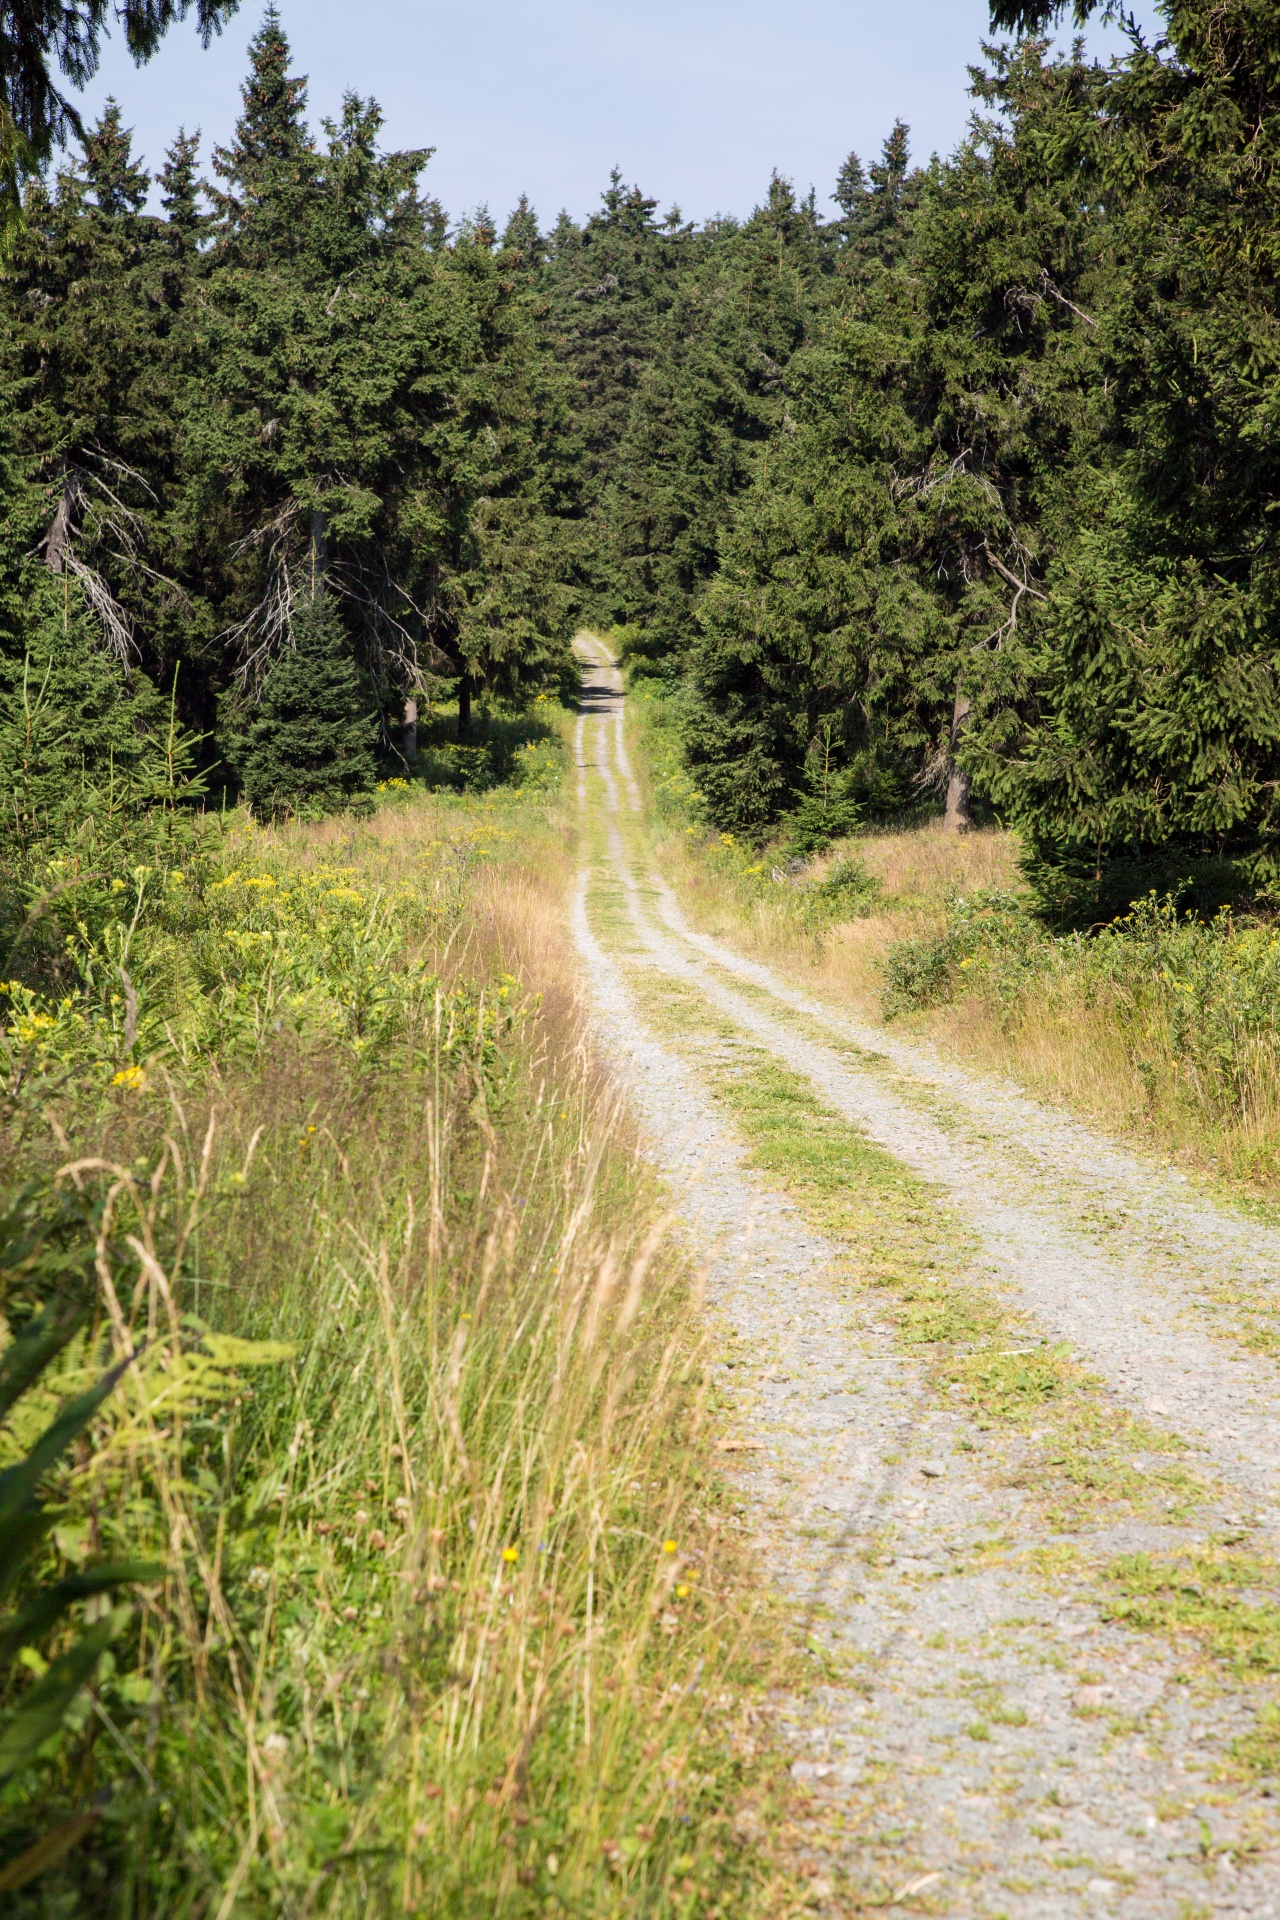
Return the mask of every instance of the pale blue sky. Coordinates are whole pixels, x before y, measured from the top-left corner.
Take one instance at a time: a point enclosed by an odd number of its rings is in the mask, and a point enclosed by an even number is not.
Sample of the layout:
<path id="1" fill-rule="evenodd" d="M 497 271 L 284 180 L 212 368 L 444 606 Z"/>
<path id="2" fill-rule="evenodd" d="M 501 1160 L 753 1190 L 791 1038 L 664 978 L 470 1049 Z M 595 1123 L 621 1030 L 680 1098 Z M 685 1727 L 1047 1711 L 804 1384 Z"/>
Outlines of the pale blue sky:
<path id="1" fill-rule="evenodd" d="M 614 163 L 666 206 L 677 200 L 688 218 L 747 212 L 761 199 L 774 166 L 825 202 L 848 150 L 873 158 L 898 114 L 910 123 L 915 157 L 953 148 L 969 115 L 966 66 L 977 58 L 987 19 L 986 0 L 700 0 L 474 0 L 449 6 L 402 0 L 279 0 L 298 70 L 310 76 L 310 117 L 336 113 L 345 88 L 376 97 L 385 111 L 387 144 L 437 148 L 426 181 L 453 215 L 485 203 L 501 218 L 524 190 L 547 226 L 563 205 L 580 218 L 595 205 Z M 114 40 L 85 102 L 94 113 L 110 91 L 120 99 L 142 155 L 154 166 L 180 124 L 203 128 L 205 161 L 212 141 L 225 139 L 237 114 L 247 44 L 265 9 L 248 0 L 226 34 L 204 54 L 190 25 L 175 28 L 152 64 L 138 71 Z M 1121 45 L 1116 32 L 1098 28 L 1088 38 L 1100 50 Z M 1141 0 L 1139 20 L 1155 21 L 1153 0 Z"/>

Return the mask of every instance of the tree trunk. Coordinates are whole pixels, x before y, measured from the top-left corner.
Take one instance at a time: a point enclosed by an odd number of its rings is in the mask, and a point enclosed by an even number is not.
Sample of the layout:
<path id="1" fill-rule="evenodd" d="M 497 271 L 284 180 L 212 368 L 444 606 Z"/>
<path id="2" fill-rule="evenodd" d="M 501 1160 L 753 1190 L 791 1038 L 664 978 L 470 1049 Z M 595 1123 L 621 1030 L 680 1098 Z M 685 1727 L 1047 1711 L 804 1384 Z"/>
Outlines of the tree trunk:
<path id="1" fill-rule="evenodd" d="M 458 738 L 460 742 L 465 741 L 470 730 L 472 689 L 470 676 L 464 672 L 460 677 L 458 692 Z"/>
<path id="2" fill-rule="evenodd" d="M 51 572 L 59 575 L 63 573 L 65 562 L 65 551 L 70 539 L 72 527 L 73 501 L 69 491 L 63 492 L 44 543 L 46 565 Z"/>
<path id="3" fill-rule="evenodd" d="M 943 827 L 950 831 L 959 832 L 967 830 L 972 824 L 969 777 L 963 769 L 953 766 L 948 783 Z"/>
<path id="4" fill-rule="evenodd" d="M 311 513 L 309 522 L 310 542 L 310 578 L 311 596 L 314 600 L 323 583 L 329 563 L 328 525 L 327 516 L 321 509 L 314 509 Z"/>
<path id="5" fill-rule="evenodd" d="M 947 791 L 944 824 L 945 829 L 959 833 L 972 827 L 969 775 L 955 761 L 955 753 L 963 725 L 970 711 L 970 701 L 958 690 L 954 702 L 950 738 L 951 765 Z"/>
<path id="6" fill-rule="evenodd" d="M 405 699 L 403 730 L 403 752 L 406 761 L 412 761 L 417 752 L 418 703 L 416 697 L 410 696 Z"/>

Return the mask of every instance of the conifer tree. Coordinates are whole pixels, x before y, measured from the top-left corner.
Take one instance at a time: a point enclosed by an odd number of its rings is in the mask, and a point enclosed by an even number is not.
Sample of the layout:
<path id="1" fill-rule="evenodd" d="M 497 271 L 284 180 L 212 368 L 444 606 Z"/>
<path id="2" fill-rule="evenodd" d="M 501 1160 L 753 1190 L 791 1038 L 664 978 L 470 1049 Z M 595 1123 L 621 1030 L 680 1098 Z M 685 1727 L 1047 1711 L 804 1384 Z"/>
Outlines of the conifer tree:
<path id="1" fill-rule="evenodd" d="M 502 236 L 503 249 L 520 254 L 521 264 L 529 271 L 536 270 L 546 259 L 546 247 L 539 230 L 537 216 L 526 195 L 522 194 L 516 206 L 509 217 Z"/>
<path id="2" fill-rule="evenodd" d="M 830 275 L 831 252 L 811 206 L 799 204 L 789 183 L 774 175 L 766 202 L 744 224 L 721 223 L 681 269 L 675 298 L 655 329 L 650 364 L 638 383 L 626 429 L 614 456 L 603 512 L 614 555 L 610 606 L 614 617 L 643 629 L 628 641 L 628 656 L 643 670 L 668 679 L 678 674 L 693 638 L 695 609 L 718 560 L 724 531 L 753 478 L 772 434 L 791 431 L 786 389 L 787 366 L 818 320 Z"/>
<path id="3" fill-rule="evenodd" d="M 1095 453 L 1096 357 L 1081 312 L 1094 293 L 1093 209 L 1081 205 L 1078 183 L 1055 166 L 1045 122 L 1087 110 L 1095 80 L 1076 60 L 1051 68 L 1029 47 L 1016 54 L 995 85 L 1014 127 L 981 126 L 952 162 L 923 179 L 906 175 L 905 130 L 897 127 L 861 201 L 850 164 L 840 275 L 852 284 L 788 374 L 794 433 L 779 435 L 726 544 L 722 568 L 704 604 L 690 666 L 686 750 L 716 819 L 733 829 L 759 832 L 810 794 L 819 758 L 847 798 L 875 814 L 951 788 L 962 820 L 966 778 L 985 752 L 1000 752 L 1016 734 L 1027 690 L 1027 653 L 1051 543 L 1069 533 L 1072 462 Z M 1048 475 L 1011 393 L 1035 393 L 1037 435 L 1060 450 L 1056 472 Z M 1066 304 L 1025 293 L 1045 273 Z"/>
<path id="4" fill-rule="evenodd" d="M 834 197 L 843 215 L 837 224 L 843 244 L 842 270 L 852 275 L 895 262 L 909 242 L 911 216 L 918 201 L 923 176 L 910 170 L 908 127 L 899 119 L 884 143 L 880 160 L 865 173 L 857 153 L 851 153 L 841 168 Z"/>
<path id="5" fill-rule="evenodd" d="M 657 202 L 635 186 L 626 186 L 615 168 L 599 210 L 579 229 L 563 214 L 551 236 L 543 282 L 550 305 L 549 331 L 554 350 L 578 383 L 573 427 L 582 447 L 583 481 L 594 524 L 593 567 L 599 592 L 607 598 L 617 570 L 617 552 L 602 502 L 642 374 L 655 357 L 660 329 L 676 293 L 681 260 L 689 250 L 688 236 L 666 233 L 655 217 Z"/>
<path id="6" fill-rule="evenodd" d="M 427 152 L 380 153 L 378 108 L 349 94 L 321 149 L 311 145 L 283 31 L 272 15 L 253 44 L 253 67 L 235 137 L 218 162 L 227 189 L 217 200 L 221 231 L 208 285 L 211 387 L 193 394 L 190 431 L 203 517 L 223 525 L 221 594 L 240 682 L 248 691 L 282 644 L 295 580 L 317 566 L 344 613 L 390 737 L 406 701 L 440 678 L 517 690 L 563 652 L 544 478 L 555 471 L 538 413 L 526 275 L 514 274 L 489 221 L 476 218 L 443 247 L 440 209 L 417 189 Z"/>
<path id="7" fill-rule="evenodd" d="M 7 323 L 1 349 L 10 381 L 18 449 L 48 488 L 48 517 L 40 544 L 47 567 L 62 581 L 67 621 L 83 609 L 104 648 L 128 671 L 140 666 L 165 683 L 182 652 L 195 603 L 175 578 L 174 521 L 183 361 L 188 342 L 174 321 L 184 299 L 186 274 L 165 242 L 165 225 L 143 211 L 149 179 L 132 157 L 131 140 L 112 101 L 99 123 L 86 134 L 82 159 L 62 170 L 51 192 L 41 184 L 29 195 L 29 223 L 0 292 Z"/>
<path id="8" fill-rule="evenodd" d="M 109 97 L 100 122 L 85 135 L 83 169 L 93 205 L 107 218 L 136 216 L 144 206 L 150 183 L 148 175 L 133 159 L 131 133 L 122 127 L 119 103 Z"/>
<path id="9" fill-rule="evenodd" d="M 22 181 L 43 169 L 56 146 L 84 133 L 76 107 L 59 89 L 54 67 L 75 87 L 82 87 L 98 69 L 101 39 L 110 19 L 120 22 L 131 55 L 139 65 L 150 58 L 171 26 L 191 13 L 193 0 L 81 0 L 73 7 L 56 0 L 9 0 L 0 11 L 0 229 L 12 236 L 18 225 Z M 199 33 L 205 47 L 237 8 L 240 0 L 194 0 Z"/>
<path id="10" fill-rule="evenodd" d="M 161 202 L 165 212 L 168 241 L 176 254 L 190 254 L 199 244 L 209 219 L 200 209 L 197 170 L 200 141 L 199 131 L 190 134 L 180 129 L 168 151 L 158 177 L 162 189 Z"/>
<path id="11" fill-rule="evenodd" d="M 250 73 L 242 88 L 242 108 L 230 146 L 213 149 L 214 172 L 226 185 L 212 195 L 219 221 L 218 242 L 221 255 L 260 268 L 278 264 L 305 245 L 316 189 L 316 153 L 305 119 L 307 80 L 290 72 L 290 47 L 273 3 L 250 44 Z"/>
<path id="12" fill-rule="evenodd" d="M 322 587 L 298 601 L 292 624 L 292 643 L 279 657 L 265 679 L 259 704 L 247 728 L 241 771 L 244 789 L 254 806 L 267 814 L 339 808 L 370 792 L 376 777 L 374 750 L 377 723 L 362 692 L 358 672 L 334 597 Z"/>

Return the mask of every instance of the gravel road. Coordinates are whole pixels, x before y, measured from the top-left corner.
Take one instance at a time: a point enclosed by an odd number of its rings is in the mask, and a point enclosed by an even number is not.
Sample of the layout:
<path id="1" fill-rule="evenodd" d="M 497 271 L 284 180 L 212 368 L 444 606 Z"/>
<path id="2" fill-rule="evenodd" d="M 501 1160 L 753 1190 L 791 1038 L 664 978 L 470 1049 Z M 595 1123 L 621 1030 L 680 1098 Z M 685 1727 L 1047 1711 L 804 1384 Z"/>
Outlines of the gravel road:
<path id="1" fill-rule="evenodd" d="M 809 1695 L 776 1702 L 777 1730 L 805 1796 L 801 1860 L 813 1906 L 841 1913 L 866 1907 L 1041 1920 L 1094 1913 L 1190 1920 L 1197 1914 L 1280 1916 L 1280 1833 L 1270 1788 L 1222 1761 L 1255 1730 L 1264 1688 L 1211 1670 L 1183 1645 L 1102 1619 L 1097 1569 L 1118 1554 L 1199 1546 L 1229 1519 L 1258 1554 L 1269 1554 L 1280 1519 L 1280 1424 L 1275 1367 L 1241 1348 L 1202 1290 L 1225 1276 L 1270 1289 L 1280 1275 L 1280 1236 L 1194 1197 L 1181 1182 L 1012 1089 L 975 1076 L 813 997 L 691 927 L 646 849 L 617 672 L 599 655 L 588 674 L 577 732 L 578 794 L 586 822 L 600 821 L 607 850 L 594 877 L 584 872 L 572 912 L 599 1044 L 623 1082 L 675 1193 L 727 1343 L 720 1383 L 760 1448 L 734 1464 L 771 1579 L 796 1602 L 831 1661 Z M 690 1050 L 647 1029 L 638 1002 L 657 980 L 692 989 L 724 1028 L 804 1076 L 822 1103 L 931 1183 L 969 1228 L 980 1251 L 967 1277 L 1074 1351 L 1100 1380 L 1100 1396 L 1181 1438 L 1218 1483 L 1206 1509 L 1180 1528 L 1119 1511 L 1065 1544 L 1017 1470 L 1023 1439 L 991 1432 L 942 1395 L 888 1318 L 840 1279 L 841 1246 L 809 1231 L 787 1200 L 744 1166 L 745 1150 L 705 1080 L 717 1044 Z M 592 880 L 622 891 L 625 933 L 592 909 Z"/>

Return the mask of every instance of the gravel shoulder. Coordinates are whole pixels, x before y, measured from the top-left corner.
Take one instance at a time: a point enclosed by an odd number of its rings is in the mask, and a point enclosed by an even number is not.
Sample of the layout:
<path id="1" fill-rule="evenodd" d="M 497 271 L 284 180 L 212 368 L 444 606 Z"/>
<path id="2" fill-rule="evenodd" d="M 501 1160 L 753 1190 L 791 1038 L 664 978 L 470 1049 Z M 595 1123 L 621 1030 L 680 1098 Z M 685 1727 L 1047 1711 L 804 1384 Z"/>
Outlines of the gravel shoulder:
<path id="1" fill-rule="evenodd" d="M 808 1697 L 776 1702 L 776 1736 L 793 1750 L 792 1773 L 804 1797 L 799 1840 L 814 1905 L 847 1912 L 866 1906 L 1013 1916 L 1280 1914 L 1280 1858 L 1269 1782 L 1231 1762 L 1232 1749 L 1255 1738 L 1268 1682 L 1235 1678 L 1172 1635 L 1135 1631 L 1101 1604 L 1097 1571 L 1118 1553 L 1210 1550 L 1227 1520 L 1265 1558 L 1280 1517 L 1276 1370 L 1206 1327 L 1198 1301 L 1225 1261 L 1254 1287 L 1271 1287 L 1280 1268 L 1280 1235 L 1198 1202 L 1178 1182 L 1059 1115 L 824 1005 L 690 926 L 647 853 L 616 673 L 602 659 L 589 676 L 576 738 L 579 805 L 600 855 L 575 896 L 573 922 L 600 1046 L 626 1088 L 674 1192 L 725 1343 L 719 1375 L 730 1455 L 770 1578 L 807 1615 L 819 1677 Z M 952 1401 L 872 1293 L 849 1283 L 849 1246 L 814 1230 L 778 1186 L 761 1178 L 713 1085 L 715 1061 L 737 1047 L 802 1077 L 821 1103 L 921 1179 L 961 1218 L 977 1249 L 965 1279 L 1072 1349 L 1097 1377 L 1099 1401 L 1138 1411 L 1216 1477 L 1206 1510 L 1171 1526 L 1120 1511 L 1067 1540 L 1018 1471 L 1027 1436 L 993 1431 Z M 682 1034 L 642 1010 L 678 993 L 695 997 L 703 1024 Z"/>

